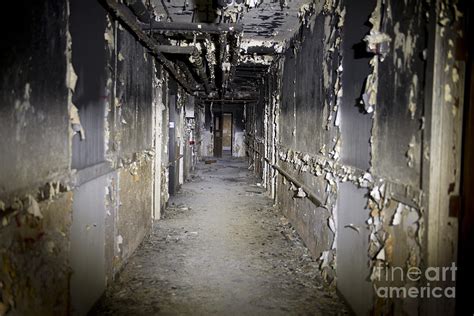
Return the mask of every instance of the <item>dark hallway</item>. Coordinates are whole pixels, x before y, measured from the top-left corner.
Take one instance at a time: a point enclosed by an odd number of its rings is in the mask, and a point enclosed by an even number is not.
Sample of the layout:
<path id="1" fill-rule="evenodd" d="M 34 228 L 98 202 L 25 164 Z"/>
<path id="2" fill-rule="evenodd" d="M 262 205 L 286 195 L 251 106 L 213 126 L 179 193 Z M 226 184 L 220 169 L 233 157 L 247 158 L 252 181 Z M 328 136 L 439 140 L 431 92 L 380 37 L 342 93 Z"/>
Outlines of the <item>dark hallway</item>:
<path id="1" fill-rule="evenodd" d="M 317 272 L 318 265 L 282 213 L 272 206 L 272 200 L 264 195 L 264 191 L 248 169 L 243 159 L 227 158 L 212 164 L 198 163 L 196 174 L 170 202 L 170 206 L 165 212 L 161 221 L 157 222 L 150 236 L 136 251 L 116 281 L 106 293 L 105 297 L 90 314 L 95 315 L 151 315 L 157 313 L 168 315 L 207 315 L 212 314 L 225 315 L 279 315 L 294 314 L 313 315 L 344 314 L 345 308 L 332 289 L 326 286 Z"/>
<path id="2" fill-rule="evenodd" d="M 17 0 L 3 5 L 0 22 L 4 29 L 0 47 L 0 315 L 322 315 L 471 315 L 472 249 L 474 244 L 472 199 L 473 87 L 473 0 L 457 0 Z"/>

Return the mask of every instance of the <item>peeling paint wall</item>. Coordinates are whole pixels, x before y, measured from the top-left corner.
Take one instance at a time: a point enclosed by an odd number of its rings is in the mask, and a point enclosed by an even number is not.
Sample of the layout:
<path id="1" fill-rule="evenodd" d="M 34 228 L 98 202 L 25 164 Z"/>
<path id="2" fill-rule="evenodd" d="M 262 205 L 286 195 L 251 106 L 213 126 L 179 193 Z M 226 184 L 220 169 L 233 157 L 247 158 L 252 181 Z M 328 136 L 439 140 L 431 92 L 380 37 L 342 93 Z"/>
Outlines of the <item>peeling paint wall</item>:
<path id="1" fill-rule="evenodd" d="M 153 203 L 158 203 L 158 210 L 163 209 L 168 201 L 168 135 L 169 79 L 166 73 L 131 34 L 110 18 L 99 2 L 93 0 L 49 1 L 39 3 L 25 0 L 15 3 L 10 13 L 20 25 L 13 28 L 5 26 L 9 31 L 2 42 L 0 87 L 0 128 L 2 136 L 0 140 L 0 255 L 2 262 L 0 273 L 0 314 L 86 314 L 152 228 Z M 186 135 L 184 117 L 178 131 L 182 149 Z M 177 95 L 183 100 L 187 98 L 182 90 Z"/>
<path id="2" fill-rule="evenodd" d="M 0 135 L 0 223 L 0 313 L 25 314 L 68 314 L 68 288 L 71 271 L 69 264 L 69 243 L 73 195 L 69 192 L 70 156 L 68 99 L 70 94 L 66 80 L 67 65 L 70 57 L 67 47 L 67 36 L 68 6 L 66 2 L 48 1 L 17 1 L 2 12 L 2 25 L 7 32 L 0 45 Z M 9 23 L 13 18 L 18 24 L 13 29 Z"/>
<path id="3" fill-rule="evenodd" d="M 342 95 L 341 80 L 342 71 L 341 42 L 341 29 L 343 25 L 345 12 L 340 4 L 327 3 L 328 7 L 323 8 L 312 16 L 290 42 L 281 65 L 282 77 L 280 90 L 279 127 L 279 138 L 274 150 L 277 156 L 276 163 L 297 181 L 306 185 L 306 189 L 302 189 L 286 177 L 280 175 L 277 180 L 276 198 L 279 205 L 289 217 L 311 251 L 314 257 L 320 259 L 322 272 L 328 282 L 333 282 L 335 277 L 336 233 L 337 214 L 335 206 L 338 192 L 337 177 L 331 169 L 340 158 L 341 141 L 339 127 L 340 123 L 339 110 Z M 313 194 L 319 198 L 321 206 L 307 198 L 307 194 Z"/>
<path id="4" fill-rule="evenodd" d="M 66 84 L 66 69 L 67 65 L 66 48 L 66 37 L 68 13 L 67 3 L 50 1 L 32 4 L 28 1 L 20 1 L 11 8 L 11 13 L 21 25 L 8 35 L 2 45 L 0 96 L 0 116 L 3 122 L 0 124 L 2 153 L 0 157 L 0 195 L 4 196 L 13 192 L 25 193 L 33 187 L 38 187 L 55 178 L 68 173 L 70 151 L 68 138 L 69 128 L 68 108 L 63 105 L 67 103 L 68 92 Z M 57 16 L 54 20 L 47 19 L 48 14 Z M 28 164 L 33 156 L 36 164 Z M 49 80 L 44 80 L 46 75 Z"/>
<path id="5" fill-rule="evenodd" d="M 248 153 L 250 165 L 300 234 L 315 258 L 319 259 L 322 276 L 335 285 L 357 314 L 417 314 L 426 309 L 426 302 L 421 299 L 398 300 L 378 297 L 373 289 L 390 284 L 383 281 L 387 268 L 400 268 L 406 273 L 409 268 L 422 268 L 437 254 L 455 262 L 456 228 L 455 217 L 447 217 L 448 203 L 456 194 L 460 179 L 452 173 L 459 168 L 460 114 L 457 106 L 462 103 L 462 92 L 457 84 L 463 65 L 452 49 L 462 33 L 457 29 L 460 17 L 455 1 L 437 1 L 435 8 L 427 1 L 373 1 L 361 3 L 338 1 L 316 1 L 311 10 L 305 10 L 302 26 L 286 44 L 283 55 L 275 59 L 260 89 L 261 94 L 256 107 L 246 109 Z M 425 226 L 429 218 L 445 232 L 445 237 L 435 238 L 436 230 Z M 430 58 L 429 42 L 433 37 L 443 47 Z M 442 223 L 435 219 L 439 211 L 434 201 L 438 198 L 445 204 Z M 455 150 L 447 157 L 438 151 L 447 143 Z M 443 164 L 445 172 L 433 176 L 432 165 Z M 439 307 L 450 313 L 453 301 L 441 302 Z M 450 107 L 429 102 L 431 93 Z M 450 83 L 437 85 L 427 84 L 427 80 L 436 80 Z M 406 281 L 399 286 L 420 286 L 424 281 L 413 284 Z M 439 108 L 444 116 L 443 123 L 439 124 Z M 430 156 L 437 153 L 440 160 L 432 161 Z M 448 262 L 432 260 L 440 265 Z M 440 71 L 433 74 L 432 67 Z"/>

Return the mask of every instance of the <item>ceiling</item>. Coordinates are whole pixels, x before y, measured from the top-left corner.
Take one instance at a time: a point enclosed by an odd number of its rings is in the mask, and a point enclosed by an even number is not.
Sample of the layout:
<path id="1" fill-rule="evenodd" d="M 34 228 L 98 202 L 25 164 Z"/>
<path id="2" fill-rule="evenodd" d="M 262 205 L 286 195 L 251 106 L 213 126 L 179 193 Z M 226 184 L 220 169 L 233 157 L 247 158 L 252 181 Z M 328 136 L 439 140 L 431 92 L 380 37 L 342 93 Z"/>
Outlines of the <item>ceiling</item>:
<path id="1" fill-rule="evenodd" d="M 225 94 L 253 95 L 258 94 L 258 88 L 262 81 L 262 76 L 266 73 L 274 55 L 282 52 L 287 42 L 297 30 L 301 22 L 299 17 L 313 0 L 224 0 L 224 2 L 240 2 L 241 4 L 233 4 L 224 10 L 218 7 L 216 3 L 223 0 L 144 0 L 150 1 L 155 10 L 156 17 L 158 21 L 189 23 L 236 23 L 243 26 L 243 33 L 240 39 L 240 57 L 235 70 L 235 75 L 228 84 Z"/>
<path id="2" fill-rule="evenodd" d="M 242 5 L 242 13 L 239 14 L 237 23 L 242 24 L 244 28 L 243 43 L 256 43 L 265 41 L 270 42 L 283 42 L 294 34 L 300 22 L 299 15 L 303 6 L 314 1 L 312 0 L 242 0 L 251 4 Z M 219 18 L 217 14 L 218 9 L 213 0 L 151 0 L 161 19 L 166 20 L 167 16 L 164 6 L 165 5 L 170 15 L 173 22 L 198 22 L 219 23 Z M 252 7 L 253 2 L 261 2 L 258 6 Z M 281 2 L 284 2 L 283 7 Z"/>

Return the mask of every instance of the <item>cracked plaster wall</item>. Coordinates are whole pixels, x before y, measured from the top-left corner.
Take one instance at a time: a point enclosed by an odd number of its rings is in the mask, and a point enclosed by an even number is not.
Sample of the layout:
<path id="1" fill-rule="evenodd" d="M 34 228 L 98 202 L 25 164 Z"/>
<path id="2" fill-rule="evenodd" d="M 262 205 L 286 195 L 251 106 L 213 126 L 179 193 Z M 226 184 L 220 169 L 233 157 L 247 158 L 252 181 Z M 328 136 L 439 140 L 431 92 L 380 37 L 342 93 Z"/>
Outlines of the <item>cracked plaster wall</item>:
<path id="1" fill-rule="evenodd" d="M 167 182 L 168 122 L 167 114 L 169 88 L 167 75 L 127 31 L 109 19 L 103 7 L 97 1 L 17 1 L 9 12 L 20 24 L 13 28 L 5 26 L 8 31 L 2 45 L 0 87 L 1 138 L 0 173 L 0 258 L 0 313 L 27 314 L 84 314 L 100 295 L 106 284 L 112 280 L 151 228 L 153 197 L 153 167 L 155 159 L 152 103 L 161 107 L 156 113 L 161 123 L 161 148 L 157 172 L 161 173 L 158 189 L 161 207 L 166 204 L 168 188 Z M 99 272 L 90 283 L 80 274 L 81 258 L 90 258 L 89 264 Z M 163 91 L 161 100 L 153 91 L 154 82 Z M 86 27 L 77 27 L 85 17 L 91 21 Z M 87 297 L 79 295 L 76 289 L 89 289 Z M 71 275 L 80 283 L 71 282 Z"/>
<path id="2" fill-rule="evenodd" d="M 430 133 L 425 133 L 425 120 L 432 120 L 425 105 L 424 85 L 426 80 L 428 34 L 435 31 L 429 27 L 434 15 L 429 8 L 429 1 L 367 1 L 362 5 L 340 1 L 317 2 L 307 13 L 301 28 L 287 44 L 283 56 L 274 63 L 269 73 L 279 73 L 279 76 L 267 76 L 266 81 L 271 88 L 265 88 L 257 109 L 247 109 L 248 134 L 250 163 L 271 193 L 276 190 L 276 201 L 287 215 L 319 262 L 323 277 L 330 282 L 336 279 L 337 287 L 358 314 L 383 314 L 391 312 L 417 314 L 423 309 L 423 301 L 414 299 L 401 301 L 377 298 L 372 287 L 385 285 L 377 267 L 400 267 L 406 272 L 409 267 L 423 267 L 427 259 L 426 222 L 427 190 L 423 193 L 422 181 L 423 177 L 422 160 L 428 161 L 430 150 L 426 146 L 430 141 Z M 261 163 L 263 155 L 284 170 L 296 181 L 305 184 L 303 189 L 281 174 L 274 181 L 270 165 Z M 459 132 L 448 128 L 460 116 L 448 119 L 449 125 L 436 128 L 456 137 Z M 451 96 L 452 87 L 443 90 L 447 102 L 459 104 L 460 100 Z M 444 70 L 453 74 L 454 84 L 459 81 L 455 63 Z M 437 5 L 452 13 L 453 3 L 438 1 Z M 309 192 L 319 197 L 322 207 L 316 205 L 308 199 Z M 453 40 L 441 36 L 441 42 L 448 44 Z M 442 11 L 435 19 L 443 25 Z M 448 238 L 454 238 L 452 230 L 448 231 Z M 264 127 L 259 126 L 259 122 L 266 122 Z M 361 289 L 356 294 L 353 286 Z M 264 139 L 264 135 L 271 136 L 270 140 Z M 450 164 L 454 163 L 455 157 L 451 157 Z M 372 51 L 366 53 L 366 45 Z M 443 181 L 442 177 L 431 181 Z"/>
<path id="3" fill-rule="evenodd" d="M 68 99 L 70 94 L 66 80 L 68 58 L 67 39 L 68 6 L 66 2 L 48 1 L 35 2 L 29 1 L 17 1 L 2 13 L 9 16 L 1 19 L 2 26 L 8 30 L 2 41 L 0 52 L 0 67 L 2 71 L 0 78 L 0 167 L 0 314 L 10 311 L 20 314 L 67 314 L 69 276 L 71 272 L 69 266 L 69 244 L 72 204 L 72 194 L 68 190 L 67 179 L 70 172 L 69 120 Z M 12 28 L 9 22 L 13 19 L 19 24 Z"/>

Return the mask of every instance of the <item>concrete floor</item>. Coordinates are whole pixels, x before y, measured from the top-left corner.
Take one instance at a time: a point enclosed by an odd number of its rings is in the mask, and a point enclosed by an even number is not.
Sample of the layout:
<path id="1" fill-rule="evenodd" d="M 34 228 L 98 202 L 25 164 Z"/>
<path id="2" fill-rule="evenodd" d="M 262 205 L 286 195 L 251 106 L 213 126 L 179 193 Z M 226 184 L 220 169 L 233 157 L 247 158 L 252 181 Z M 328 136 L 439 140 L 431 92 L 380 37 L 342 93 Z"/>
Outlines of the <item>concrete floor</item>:
<path id="1" fill-rule="evenodd" d="M 348 312 L 333 290 L 324 286 L 317 273 L 317 263 L 312 260 L 307 250 L 291 226 L 278 210 L 272 207 L 272 200 L 265 196 L 243 160 L 224 158 L 213 164 L 199 164 L 195 176 L 188 182 L 184 184 L 180 193 L 170 200 L 170 206 L 161 220 L 156 222 L 150 238 L 143 243 L 91 313 L 91 315 L 209 315 L 342 315 Z"/>

